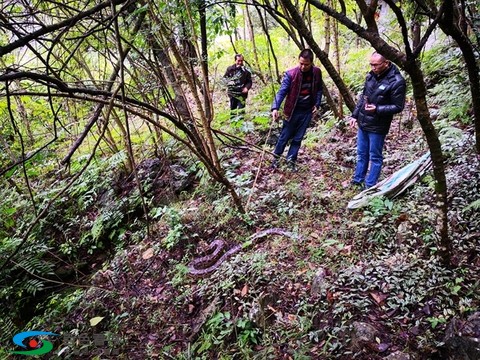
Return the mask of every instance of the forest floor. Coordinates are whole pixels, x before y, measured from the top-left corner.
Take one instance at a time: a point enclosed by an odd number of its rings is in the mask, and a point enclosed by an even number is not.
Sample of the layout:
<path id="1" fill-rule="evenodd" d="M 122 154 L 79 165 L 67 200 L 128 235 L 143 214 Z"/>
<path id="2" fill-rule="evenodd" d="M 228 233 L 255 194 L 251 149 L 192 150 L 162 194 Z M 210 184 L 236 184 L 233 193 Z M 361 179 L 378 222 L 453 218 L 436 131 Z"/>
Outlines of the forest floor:
<path id="1" fill-rule="evenodd" d="M 346 205 L 359 190 L 343 186 L 349 182 L 355 163 L 356 132 L 352 129 L 318 123 L 310 128 L 299 156 L 299 172 L 291 172 L 285 167 L 275 170 L 269 168 L 271 155 L 232 145 L 222 160 L 244 199 L 249 199 L 247 215 L 241 216 L 233 209 L 229 196 L 222 195 L 217 185 L 210 184 L 207 191 L 192 191 L 176 203 L 178 216 L 163 217 L 152 226 L 150 236 L 118 253 L 108 267 L 96 273 L 92 280 L 94 287 L 79 294 L 80 305 L 64 321 L 62 331 L 97 317 L 104 318 L 95 326 L 84 331 L 113 334 L 121 351 L 115 358 L 146 359 L 381 359 L 413 359 L 442 358 L 442 344 L 451 319 L 464 319 L 480 305 L 478 273 L 479 263 L 479 215 L 474 211 L 463 211 L 478 193 L 479 157 L 472 154 L 472 135 L 464 128 L 461 148 L 466 159 L 449 168 L 452 198 L 451 230 L 456 252 L 453 256 L 457 265 L 453 270 L 443 266 L 436 255 L 434 194 L 431 173 L 396 200 L 380 199 L 368 207 L 352 211 Z M 406 123 L 397 117 L 386 140 L 384 178 L 424 154 L 427 148 L 418 124 Z M 202 277 L 189 275 L 187 265 L 194 259 L 207 254 L 209 243 L 218 238 L 226 239 L 229 247 L 244 243 L 254 234 L 271 228 L 281 228 L 298 236 L 269 235 L 258 240 L 224 261 L 216 270 Z M 263 146 L 265 134 L 251 133 L 247 140 Z M 464 200 L 459 204 L 452 200 L 458 196 Z"/>

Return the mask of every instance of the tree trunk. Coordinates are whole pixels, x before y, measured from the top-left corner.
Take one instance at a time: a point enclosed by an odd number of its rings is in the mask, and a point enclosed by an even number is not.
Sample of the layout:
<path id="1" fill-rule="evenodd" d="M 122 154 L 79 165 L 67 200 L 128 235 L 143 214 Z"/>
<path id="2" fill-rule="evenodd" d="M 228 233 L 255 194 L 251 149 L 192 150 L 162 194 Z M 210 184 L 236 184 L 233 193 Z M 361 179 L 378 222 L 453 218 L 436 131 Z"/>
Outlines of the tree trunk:
<path id="1" fill-rule="evenodd" d="M 348 89 L 343 80 L 339 75 L 334 66 L 330 61 L 327 54 L 321 49 L 309 31 L 296 7 L 292 4 L 290 0 L 280 0 L 290 14 L 298 30 L 298 31 L 310 46 L 312 50 L 317 56 L 336 85 L 344 99 L 347 106 L 352 112 L 356 104 L 355 103 Z"/>
<path id="2" fill-rule="evenodd" d="M 337 71 L 339 76 L 341 76 L 341 71 L 340 56 L 341 58 L 339 43 L 338 22 L 334 21 L 336 22 L 332 22 L 333 33 L 334 41 L 333 39 L 334 45 L 334 53 Z M 337 106 L 338 110 L 338 114 L 337 117 L 339 118 L 343 118 L 343 100 L 342 96 L 338 96 L 338 102 Z"/>
<path id="3" fill-rule="evenodd" d="M 335 118 L 340 119 L 341 117 L 340 112 L 337 105 L 332 97 L 330 92 L 326 86 L 324 82 L 322 85 L 323 87 L 323 91 L 322 95 L 324 96 L 329 107 L 333 112 Z"/>
<path id="4" fill-rule="evenodd" d="M 325 33 L 324 37 L 325 41 L 324 51 L 328 56 L 330 52 L 331 34 L 331 29 L 332 25 L 331 24 L 331 19 L 329 15 L 324 13 L 325 18 L 324 29 Z M 328 6 L 331 6 L 331 0 L 328 1 Z"/>
<path id="5" fill-rule="evenodd" d="M 445 13 L 447 15 L 442 17 L 439 21 L 439 25 L 443 32 L 453 38 L 458 45 L 461 51 L 466 64 L 469 80 L 470 90 L 472 97 L 472 102 L 474 119 L 476 146 L 476 152 L 480 155 L 480 74 L 480 68 L 476 59 L 473 45 L 467 35 L 459 25 L 459 21 L 453 14 L 453 4 L 451 0 L 445 2 L 446 6 Z"/>
<path id="6" fill-rule="evenodd" d="M 307 0 L 319 9 L 327 13 L 336 19 L 359 36 L 367 41 L 380 53 L 388 59 L 397 64 L 407 72 L 411 78 L 417 112 L 417 116 L 427 141 L 430 150 L 434 171 L 434 176 L 436 181 L 435 190 L 437 198 L 436 208 L 439 213 L 437 223 L 437 231 L 440 237 L 438 246 L 440 258 L 445 265 L 450 265 L 450 255 L 451 245 L 448 234 L 448 220 L 447 187 L 443 158 L 440 141 L 431 120 L 429 111 L 426 100 L 427 92 L 424 77 L 416 58 L 412 54 L 409 47 L 408 39 L 404 38 L 406 52 L 411 54 L 409 59 L 406 55 L 387 43 L 379 36 L 378 31 L 371 26 L 368 30 L 353 22 L 343 14 L 337 12 L 333 9 L 326 6 L 317 0 Z M 405 35 L 408 31 L 405 27 L 404 19 L 400 17 L 399 21 L 403 24 L 402 34 Z M 367 13 L 362 13 L 366 18 L 368 14 L 372 17 L 373 15 L 370 7 Z M 367 24 L 371 24 L 373 19 L 366 19 Z M 389 1 L 390 6 L 394 5 Z"/>
<path id="7" fill-rule="evenodd" d="M 180 104 L 185 107 L 182 111 L 184 116 L 181 121 L 183 130 L 189 138 L 193 141 L 201 162 L 205 165 L 210 175 L 218 182 L 224 185 L 231 196 L 239 212 L 244 213 L 245 211 L 241 200 L 230 181 L 226 178 L 219 160 L 210 125 L 210 122 L 205 113 L 196 86 L 195 78 L 197 77 L 195 73 L 190 73 L 187 65 L 182 57 L 177 45 L 169 36 L 166 26 L 161 19 L 157 18 L 161 30 L 158 34 L 160 38 L 159 45 L 165 45 L 160 47 L 160 49 L 168 47 L 174 56 L 175 63 L 167 56 L 163 59 L 169 67 L 175 67 L 178 71 L 174 73 L 176 81 L 171 84 L 175 90 L 175 98 L 181 98 Z M 200 119 L 198 124 L 193 115 L 195 109 Z M 187 100 L 186 91 L 193 99 L 193 104 Z M 209 98 L 209 94 L 205 92 L 204 96 Z M 185 89 L 180 83 L 186 84 Z M 204 77 L 208 75 L 203 73 Z"/>
<path id="8" fill-rule="evenodd" d="M 419 21 L 415 20 L 414 20 L 411 25 L 412 41 L 412 46 L 414 49 L 418 47 L 420 43 L 421 35 L 421 25 Z"/>
<path id="9" fill-rule="evenodd" d="M 205 115 L 210 123 L 213 117 L 213 113 L 211 104 L 210 89 L 209 83 L 208 78 L 209 80 L 208 59 L 207 29 L 206 19 L 205 0 L 202 0 L 199 4 L 200 27 L 201 33 L 201 64 L 204 76 L 202 84 L 202 92 L 204 96 L 204 101 Z"/>
<path id="10" fill-rule="evenodd" d="M 259 16 L 259 18 L 261 22 L 262 28 L 264 31 L 270 51 L 269 52 L 272 56 L 274 61 L 275 75 L 276 76 L 270 76 L 270 81 L 274 81 L 274 77 L 278 83 L 279 82 L 281 81 L 281 75 L 279 69 L 278 62 L 271 39 L 268 27 L 268 23 L 264 16 L 262 14 L 259 8 L 257 6 L 255 7 Z M 268 58 L 269 64 L 268 68 L 271 70 L 270 55 Z"/>
<path id="11" fill-rule="evenodd" d="M 255 35 L 250 13 L 249 8 L 251 1 L 252 0 L 248 0 L 245 8 L 246 20 L 247 25 L 249 30 L 249 34 L 252 45 L 252 51 L 256 70 L 255 71 L 260 74 L 261 74 L 261 70 L 260 65 L 257 48 L 256 46 Z"/>
<path id="12" fill-rule="evenodd" d="M 435 181 L 435 189 L 437 200 L 436 206 L 438 211 L 437 224 L 437 231 L 440 237 L 440 240 L 438 248 L 439 254 L 443 264 L 450 265 L 451 245 L 448 234 L 448 217 L 447 194 L 447 185 L 445 173 L 444 160 L 441 148 L 441 144 L 436 131 L 433 125 L 426 100 L 427 92 L 423 74 L 415 59 L 405 64 L 405 69 L 411 78 L 418 120 L 425 135 L 430 152 L 432 161 Z"/>
<path id="13" fill-rule="evenodd" d="M 287 24 L 285 24 L 281 21 L 277 19 L 279 23 L 283 24 L 284 27 L 288 27 L 287 33 L 291 36 L 292 40 L 294 40 L 299 48 L 299 49 L 303 49 L 304 48 L 303 39 L 298 37 L 297 34 L 297 30 L 296 26 L 294 26 L 295 22 L 291 19 L 289 11 L 285 8 L 285 3 L 281 0 L 279 3 L 283 10 L 284 14 L 287 19 Z M 299 17 L 301 17 L 300 14 Z"/>

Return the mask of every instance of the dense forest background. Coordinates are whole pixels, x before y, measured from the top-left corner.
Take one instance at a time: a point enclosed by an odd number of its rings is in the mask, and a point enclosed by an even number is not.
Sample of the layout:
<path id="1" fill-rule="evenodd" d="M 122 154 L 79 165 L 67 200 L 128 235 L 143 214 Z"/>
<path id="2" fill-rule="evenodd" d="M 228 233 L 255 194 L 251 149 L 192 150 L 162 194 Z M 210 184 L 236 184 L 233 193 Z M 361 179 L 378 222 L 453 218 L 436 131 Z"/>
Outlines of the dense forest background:
<path id="1" fill-rule="evenodd" d="M 0 2 L 0 259 L 0 357 L 23 358 L 11 352 L 21 349 L 12 342 L 13 335 L 30 330 L 54 332 L 48 339 L 55 347 L 42 358 L 88 359 L 478 359 L 480 330 L 480 259 L 480 73 L 480 13 L 476 0 L 346 1 L 291 0 L 230 2 L 196 1 L 10 1 Z M 367 59 L 375 49 L 398 66 L 408 81 L 406 109 L 396 117 L 386 142 L 383 178 L 430 152 L 433 167 L 399 198 L 374 197 L 367 206 L 349 211 L 346 206 L 356 192 L 341 185 L 350 178 L 356 161 L 355 132 L 344 120 L 354 107 L 369 68 Z M 299 51 L 307 47 L 313 49 L 325 83 L 322 111 L 309 129 L 301 150 L 298 173 L 268 169 L 279 128 L 270 118 L 270 106 L 285 70 L 296 65 Z M 231 119 L 223 74 L 237 53 L 242 53 L 254 77 L 245 119 Z M 213 250 L 208 245 L 221 238 L 226 249 L 241 248 L 204 276 L 193 275 L 188 264 Z"/>

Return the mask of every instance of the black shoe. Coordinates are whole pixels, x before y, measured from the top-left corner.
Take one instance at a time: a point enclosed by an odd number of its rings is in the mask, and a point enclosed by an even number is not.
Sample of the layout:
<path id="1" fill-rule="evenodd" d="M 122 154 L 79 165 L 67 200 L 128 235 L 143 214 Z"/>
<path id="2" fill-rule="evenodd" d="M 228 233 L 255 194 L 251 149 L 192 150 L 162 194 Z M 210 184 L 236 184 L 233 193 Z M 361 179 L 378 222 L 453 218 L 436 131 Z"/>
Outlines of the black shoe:
<path id="1" fill-rule="evenodd" d="M 354 182 L 356 181 L 351 181 L 349 187 L 354 188 L 360 190 L 364 190 L 365 188 L 365 187 L 364 183 Z"/>
<path id="2" fill-rule="evenodd" d="M 287 165 L 288 169 L 292 172 L 298 172 L 298 169 L 295 162 L 293 161 L 287 161 Z"/>
<path id="3" fill-rule="evenodd" d="M 270 166 L 271 169 L 278 169 L 280 165 L 280 159 L 276 159 L 278 158 L 274 159 Z"/>

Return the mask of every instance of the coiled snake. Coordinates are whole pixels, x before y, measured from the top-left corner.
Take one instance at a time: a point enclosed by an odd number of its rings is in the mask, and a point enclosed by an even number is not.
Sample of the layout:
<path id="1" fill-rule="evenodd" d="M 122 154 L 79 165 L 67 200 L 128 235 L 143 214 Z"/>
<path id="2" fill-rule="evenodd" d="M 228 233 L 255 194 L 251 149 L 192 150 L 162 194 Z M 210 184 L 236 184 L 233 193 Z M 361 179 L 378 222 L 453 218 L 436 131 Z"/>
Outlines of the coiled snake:
<path id="1" fill-rule="evenodd" d="M 222 251 L 226 245 L 225 239 L 215 239 L 209 246 L 209 250 L 213 251 L 211 254 L 194 259 L 188 266 L 188 274 L 195 276 L 204 276 L 214 271 L 229 257 L 248 247 L 253 245 L 258 242 L 259 239 L 269 235 L 281 235 L 293 238 L 300 238 L 298 234 L 293 233 L 280 228 L 272 228 L 258 232 L 249 237 L 247 241 L 241 244 L 234 246 L 217 259 L 218 256 Z"/>

